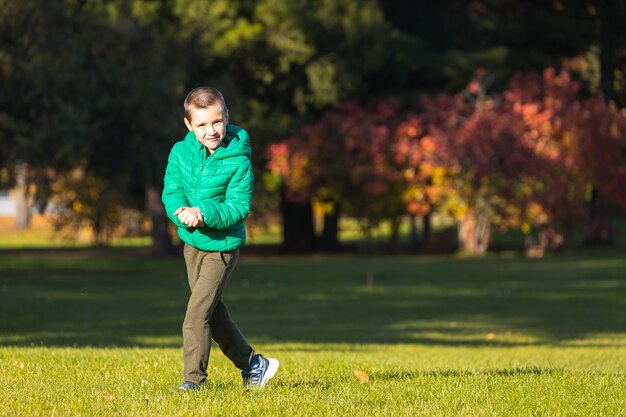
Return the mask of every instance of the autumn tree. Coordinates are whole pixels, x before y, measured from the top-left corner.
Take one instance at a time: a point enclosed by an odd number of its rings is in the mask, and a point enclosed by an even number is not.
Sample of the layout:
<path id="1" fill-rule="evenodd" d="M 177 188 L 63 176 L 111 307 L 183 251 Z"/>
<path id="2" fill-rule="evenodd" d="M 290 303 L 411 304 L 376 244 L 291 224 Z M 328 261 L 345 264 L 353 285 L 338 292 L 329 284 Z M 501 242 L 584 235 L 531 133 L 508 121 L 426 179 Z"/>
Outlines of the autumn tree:
<path id="1" fill-rule="evenodd" d="M 313 200 L 324 209 L 324 230 L 322 234 L 325 248 L 337 247 L 337 223 L 340 212 L 362 220 L 366 234 L 382 220 L 390 220 L 397 239 L 398 217 L 406 212 L 402 198 L 402 176 L 393 164 L 391 151 L 396 130 L 400 120 L 398 105 L 395 101 L 383 101 L 371 107 L 361 105 L 355 101 L 348 101 L 337 109 L 326 112 L 318 122 L 303 127 L 289 140 L 269 146 L 268 167 L 270 171 L 281 178 L 285 196 L 288 200 L 305 202 Z"/>
<path id="2" fill-rule="evenodd" d="M 449 158 L 448 149 L 439 137 L 427 134 L 425 127 L 425 119 L 421 113 L 407 113 L 395 131 L 394 144 L 390 149 L 393 161 L 399 171 L 402 178 L 402 199 L 406 206 L 406 210 L 411 220 L 411 244 L 415 249 L 419 246 L 425 247 L 429 244 L 431 227 L 430 221 L 431 216 L 444 201 L 448 188 L 450 171 L 446 169 L 446 162 Z M 422 219 L 422 235 L 420 240 L 418 237 L 416 219 Z"/>
<path id="3" fill-rule="evenodd" d="M 446 174 L 442 183 L 444 197 L 439 209 L 450 212 L 459 222 L 459 242 L 461 251 L 473 253 L 484 253 L 489 246 L 492 226 L 496 225 L 504 229 L 512 225 L 519 225 L 524 213 L 534 175 L 528 167 L 534 165 L 535 155 L 523 142 L 523 136 L 526 129 L 522 119 L 512 112 L 507 102 L 487 95 L 484 77 L 479 76 L 463 92 L 453 96 L 442 96 L 437 99 L 424 99 L 424 119 L 427 124 L 427 132 L 442 144 L 444 158 L 438 167 Z"/>
<path id="4" fill-rule="evenodd" d="M 587 239 L 594 236 L 598 237 L 601 242 L 613 242 L 614 232 L 610 213 L 622 214 L 626 212 L 626 109 L 619 110 L 613 102 L 606 103 L 602 96 L 597 95 L 582 103 L 572 120 L 573 127 L 572 138 L 577 142 L 578 151 L 576 163 L 578 167 L 588 181 L 587 190 L 591 189 L 591 211 L 588 215 L 585 230 Z"/>

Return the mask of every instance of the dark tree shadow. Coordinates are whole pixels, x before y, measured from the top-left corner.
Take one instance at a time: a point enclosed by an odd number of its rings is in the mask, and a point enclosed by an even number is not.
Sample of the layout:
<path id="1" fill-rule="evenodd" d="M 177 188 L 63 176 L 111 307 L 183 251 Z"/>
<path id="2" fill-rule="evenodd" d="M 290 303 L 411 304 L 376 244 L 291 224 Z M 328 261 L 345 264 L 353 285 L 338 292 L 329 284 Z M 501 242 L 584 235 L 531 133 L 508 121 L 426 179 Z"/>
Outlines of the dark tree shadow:
<path id="1" fill-rule="evenodd" d="M 497 369 L 490 369 L 473 371 L 465 370 L 464 371 L 452 369 L 429 371 L 395 371 L 375 372 L 369 375 L 371 380 L 398 380 L 411 379 L 424 376 L 431 377 L 456 378 L 458 377 L 477 376 L 485 375 L 488 376 L 513 377 L 517 377 L 521 375 L 552 375 L 562 373 L 563 369 L 553 368 L 547 368 L 529 367 L 527 368 Z"/>
<path id="2" fill-rule="evenodd" d="M 590 335 L 617 334 L 626 331 L 626 260 L 595 255 L 590 258 L 565 257 L 539 260 L 513 259 L 476 259 L 387 257 L 367 259 L 356 257 L 280 258 L 244 256 L 224 296 L 234 318 L 252 342 L 375 343 L 401 343 L 454 346 L 509 346 L 576 343 Z M 95 257 L 89 254 L 0 253 L 0 345 L 90 346 L 181 346 L 180 332 L 188 294 L 183 260 L 179 257 L 156 259 L 139 256 L 117 256 Z M 508 334 L 532 334 L 532 338 L 499 337 Z M 603 346 L 604 339 L 594 339 L 593 346 Z M 373 285 L 367 285 L 367 274 L 374 277 Z M 495 332 L 496 338 L 484 337 L 489 332 Z"/>

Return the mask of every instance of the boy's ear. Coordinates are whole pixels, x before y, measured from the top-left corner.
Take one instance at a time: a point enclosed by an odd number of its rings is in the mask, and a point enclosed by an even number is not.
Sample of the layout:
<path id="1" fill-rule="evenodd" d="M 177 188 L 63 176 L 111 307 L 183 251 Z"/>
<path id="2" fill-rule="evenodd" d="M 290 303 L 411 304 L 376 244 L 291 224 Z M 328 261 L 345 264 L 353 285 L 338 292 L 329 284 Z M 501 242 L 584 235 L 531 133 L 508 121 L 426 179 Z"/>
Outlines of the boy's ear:
<path id="1" fill-rule="evenodd" d="M 184 122 L 189 131 L 192 131 L 192 126 L 189 120 L 185 117 L 184 120 Z"/>

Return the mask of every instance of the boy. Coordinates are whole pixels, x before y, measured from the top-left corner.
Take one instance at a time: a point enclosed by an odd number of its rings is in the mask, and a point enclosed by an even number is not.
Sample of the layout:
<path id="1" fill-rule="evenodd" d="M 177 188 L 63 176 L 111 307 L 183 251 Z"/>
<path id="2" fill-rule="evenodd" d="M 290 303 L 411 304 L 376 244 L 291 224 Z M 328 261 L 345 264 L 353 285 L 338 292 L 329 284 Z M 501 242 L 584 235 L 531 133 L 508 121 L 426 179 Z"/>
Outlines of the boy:
<path id="1" fill-rule="evenodd" d="M 168 217 L 178 226 L 178 233 L 184 244 L 184 255 L 191 292 L 183 325 L 184 380 L 180 390 L 197 390 L 205 383 L 212 338 L 226 355 L 241 371 L 246 386 L 262 387 L 275 375 L 279 365 L 278 360 L 264 357 L 253 350 L 231 317 L 222 300 L 222 294 L 238 260 L 239 248 L 245 244 L 246 237 L 244 221 L 250 211 L 254 179 L 252 170 L 250 140 L 245 130 L 228 122 L 228 110 L 223 96 L 216 88 L 200 87 L 189 92 L 184 103 L 184 122 L 189 131 L 184 140 L 176 143 L 171 150 L 165 174 L 162 198 Z"/>

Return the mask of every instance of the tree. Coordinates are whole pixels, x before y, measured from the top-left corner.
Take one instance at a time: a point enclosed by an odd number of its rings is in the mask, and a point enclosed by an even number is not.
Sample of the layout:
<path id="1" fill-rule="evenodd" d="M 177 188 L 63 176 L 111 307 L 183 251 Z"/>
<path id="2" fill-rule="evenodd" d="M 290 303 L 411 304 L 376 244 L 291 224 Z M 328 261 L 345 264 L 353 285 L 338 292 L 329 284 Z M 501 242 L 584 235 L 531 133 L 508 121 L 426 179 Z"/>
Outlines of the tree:
<path id="1" fill-rule="evenodd" d="M 528 167 L 535 172 L 531 198 L 531 211 L 524 224 L 526 228 L 533 224 L 540 227 L 548 245 L 552 248 L 569 243 L 575 230 L 584 224 L 584 207 L 589 198 L 587 194 L 588 178 L 580 171 L 576 162 L 580 148 L 573 135 L 573 119 L 577 117 L 580 101 L 581 83 L 573 79 L 571 72 L 564 70 L 557 72 L 550 67 L 540 76 L 536 73 L 518 74 L 511 80 L 505 96 L 513 111 L 522 118 L 526 126 L 524 141 L 537 158 L 535 164 Z"/>
<path id="2" fill-rule="evenodd" d="M 416 249 L 419 245 L 415 221 L 416 217 L 422 217 L 423 231 L 421 245 L 427 248 L 430 238 L 430 217 L 438 205 L 443 202 L 448 182 L 447 177 L 450 173 L 445 170 L 445 162 L 448 157 L 444 143 L 433 136 L 426 134 L 422 115 L 417 113 L 408 113 L 396 131 L 392 155 L 395 164 L 402 174 L 403 182 L 402 198 L 406 205 L 407 211 L 411 217 L 411 232 L 412 246 Z"/>
<path id="3" fill-rule="evenodd" d="M 2 138 L 0 157 L 8 185 L 18 184 L 18 199 L 20 208 L 16 222 L 21 227 L 26 227 L 28 223 L 32 184 L 36 184 L 39 195 L 47 195 L 45 172 L 47 167 L 66 171 L 86 149 L 83 137 L 90 132 L 88 116 L 80 96 L 89 79 L 82 69 L 87 46 L 81 34 L 81 19 L 67 10 L 62 3 L 55 2 L 3 0 L 0 4 L 0 56 L 3 63 L 0 75 L 0 134 Z"/>
<path id="4" fill-rule="evenodd" d="M 397 160 L 408 181 L 405 195 L 410 211 L 428 213 L 435 207 L 450 213 L 460 220 L 459 239 L 462 250 L 475 253 L 485 252 L 489 244 L 491 225 L 504 229 L 517 227 L 529 232 L 531 224 L 540 227 L 545 242 L 554 248 L 568 241 L 576 228 L 584 226 L 585 203 L 589 201 L 589 185 L 603 172 L 620 172 L 622 140 L 619 112 L 599 105 L 597 97 L 579 101 L 580 86 L 567 71 L 556 72 L 548 68 L 541 78 L 533 73 L 515 76 L 502 94 L 487 94 L 487 78 L 482 73 L 460 94 L 423 100 L 424 113 L 409 117 L 399 131 Z M 606 198 L 614 199 L 620 194 L 616 181 L 603 177 Z M 610 164 L 585 168 L 592 161 L 608 161 L 604 153 L 615 151 Z M 581 152 L 593 146 L 596 152 Z"/>
<path id="5" fill-rule="evenodd" d="M 575 126 L 573 135 L 578 144 L 579 150 L 576 163 L 589 181 L 589 187 L 593 183 L 589 217 L 585 229 L 587 242 L 595 238 L 594 243 L 613 243 L 614 232 L 610 214 L 613 206 L 620 208 L 623 214 L 626 204 L 626 111 L 618 109 L 614 102 L 607 104 L 599 94 L 582 103 L 571 122 Z"/>
<path id="6" fill-rule="evenodd" d="M 526 128 L 522 119 L 510 110 L 508 103 L 486 95 L 485 77 L 480 74 L 463 92 L 454 96 L 443 96 L 436 100 L 424 99 L 426 130 L 444 149 L 439 169 L 446 174 L 440 182 L 445 189 L 441 209 L 448 211 L 459 220 L 459 242 L 461 252 L 484 253 L 489 246 L 492 226 L 497 225 L 504 229 L 513 224 L 519 224 L 524 212 L 528 184 L 532 182 L 532 172 L 526 169 L 534 157 L 533 153 L 526 147 L 522 139 Z"/>
<path id="7" fill-rule="evenodd" d="M 44 2 L 33 0 L 22 2 L 7 0 L 3 4 L 2 22 L 3 56 L 11 65 L 2 74 L 2 92 L 0 96 L 3 145 L 1 155 L 4 166 L 27 167 L 19 170 L 25 190 L 32 188 L 27 185 L 37 180 L 39 191 L 44 195 L 46 182 L 35 176 L 44 173 L 61 176 L 77 168 L 88 178 L 98 178 L 95 182 L 124 195 L 120 206 L 144 208 L 144 195 L 151 196 L 159 186 L 172 131 L 177 71 L 169 66 L 167 60 L 173 48 L 166 38 L 158 36 L 155 26 L 142 26 L 135 14 L 141 14 L 142 9 L 136 6 L 130 11 L 128 3 L 106 2 Z M 169 240 L 161 228 L 155 226 L 155 249 L 161 253 Z M 150 198 L 153 221 L 157 226 L 165 218 L 154 198 Z M 104 216 L 103 211 L 94 207 L 82 213 Z M 73 182 L 76 187 L 86 187 L 94 181 Z M 113 17 L 104 14 L 113 11 Z"/>
<path id="8" fill-rule="evenodd" d="M 396 220 L 398 216 L 406 212 L 401 197 L 401 178 L 391 159 L 394 134 L 398 123 L 398 104 L 392 101 L 383 101 L 372 107 L 362 106 L 355 101 L 350 101 L 335 110 L 330 110 L 316 123 L 302 127 L 292 139 L 269 146 L 268 165 L 270 171 L 281 178 L 287 200 L 306 203 L 316 199 L 325 209 L 324 233 L 326 249 L 337 246 L 337 218 L 341 212 L 362 219 L 365 233 L 382 220 L 387 219 Z"/>
<path id="9" fill-rule="evenodd" d="M 123 206 L 147 211 L 153 216 L 155 251 L 165 251 L 168 245 L 167 224 L 158 198 L 165 156 L 174 139 L 183 135 L 181 102 L 186 91 L 201 84 L 215 85 L 226 93 L 231 109 L 231 120 L 247 128 L 252 136 L 257 179 L 266 163 L 266 147 L 283 138 L 307 135 L 302 126 L 312 126 L 322 119 L 346 136 L 371 146 L 379 139 L 389 145 L 382 162 L 361 148 L 344 158 L 359 168 L 376 170 L 377 185 L 360 175 L 328 177 L 347 179 L 346 186 L 317 184 L 317 206 L 326 209 L 324 238 L 330 246 L 336 244 L 337 213 L 353 213 L 373 223 L 382 218 L 393 218 L 408 205 L 412 214 L 427 217 L 433 209 L 444 209 L 446 193 L 457 188 L 448 185 L 455 172 L 442 141 L 422 124 L 424 131 L 409 141 L 410 152 L 422 151 L 422 171 L 390 150 L 410 136 L 410 117 L 421 119 L 422 108 L 416 106 L 406 120 L 395 113 L 383 121 L 373 109 L 390 95 L 410 103 L 423 92 L 461 91 L 478 66 L 494 77 L 486 103 L 495 110 L 477 112 L 458 107 L 472 122 L 458 124 L 460 137 L 470 137 L 472 129 L 484 129 L 490 139 L 520 133 L 522 128 L 503 129 L 497 124 L 518 117 L 496 92 L 504 90 L 513 71 L 559 66 L 563 56 L 588 55 L 602 63 L 596 81 L 617 104 L 623 101 L 624 59 L 620 51 L 626 45 L 624 29 L 618 23 L 625 13 L 624 6 L 607 0 L 513 1 L 470 0 L 422 1 L 327 0 L 278 2 L 271 0 L 163 0 L 130 2 L 119 0 L 66 0 L 57 2 L 0 0 L 0 181 L 14 184 L 18 181 L 42 203 L 49 199 L 51 178 L 79 168 L 83 175 L 105 181 L 105 188 L 119 190 Z M 306 231 L 290 230 L 291 237 L 309 233 L 310 203 L 293 200 L 293 188 L 284 188 L 282 205 L 291 215 L 286 228 L 306 224 Z M 353 99 L 357 104 L 346 119 L 352 126 L 331 119 L 332 109 Z M 257 207 L 276 207 L 260 181 L 257 187 Z M 510 193 L 504 186 L 489 182 L 489 187 Z M 428 156 L 422 147 L 434 144 L 434 152 Z M 505 214 L 512 204 L 497 203 Z M 349 159 L 358 154 L 372 162 Z M 587 83 L 587 96 L 593 95 L 592 83 Z M 330 181 L 314 172 L 316 181 Z M 499 173 L 485 176 L 491 182 Z M 335 167 L 323 160 L 319 166 Z M 597 183 L 596 194 L 605 193 Z M 554 132 L 566 132 L 554 124 Z M 585 176 L 568 170 L 578 179 Z M 363 188 L 363 195 L 350 195 Z"/>
<path id="10" fill-rule="evenodd" d="M 169 150 L 178 131 L 181 136 L 185 131 L 182 122 L 182 97 L 177 92 L 177 84 L 185 69 L 178 63 L 174 40 L 168 37 L 168 26 L 172 18 L 169 10 L 162 5 L 156 11 L 136 5 L 130 10 L 124 1 L 117 10 L 116 15 L 105 21 L 108 29 L 105 42 L 93 46 L 99 56 L 94 60 L 92 69 L 98 74 L 96 85 L 100 91 L 107 91 L 107 95 L 101 100 L 94 100 L 92 107 L 92 120 L 100 126 L 100 134 L 92 139 L 91 145 L 96 152 L 91 152 L 86 161 L 86 172 L 106 181 L 109 187 L 121 191 L 125 198 L 121 205 L 127 208 L 131 207 L 147 214 L 152 225 L 152 251 L 156 256 L 171 252 L 172 244 L 167 227 L 169 223 L 160 200 L 164 168 Z"/>

